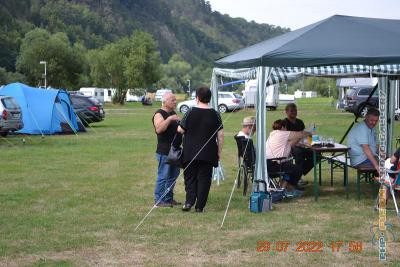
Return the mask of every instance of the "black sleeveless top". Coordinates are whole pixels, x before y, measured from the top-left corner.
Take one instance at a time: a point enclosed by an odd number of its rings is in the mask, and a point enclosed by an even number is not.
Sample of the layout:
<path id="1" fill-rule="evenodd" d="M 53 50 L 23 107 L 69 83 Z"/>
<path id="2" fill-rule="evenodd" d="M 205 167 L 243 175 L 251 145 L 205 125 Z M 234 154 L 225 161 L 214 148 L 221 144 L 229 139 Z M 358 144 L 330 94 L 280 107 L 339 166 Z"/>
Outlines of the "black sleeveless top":
<path id="1" fill-rule="evenodd" d="M 170 149 L 171 143 L 172 142 L 177 131 L 178 123 L 177 121 L 171 121 L 169 125 L 165 131 L 159 134 L 155 133 L 157 134 L 157 148 L 156 152 L 163 155 L 168 155 Z M 167 112 L 162 109 L 158 109 L 153 116 L 152 121 L 154 127 L 154 117 L 157 113 L 161 114 L 164 120 L 168 118 L 169 116 L 177 114 L 174 112 L 176 111 Z"/>

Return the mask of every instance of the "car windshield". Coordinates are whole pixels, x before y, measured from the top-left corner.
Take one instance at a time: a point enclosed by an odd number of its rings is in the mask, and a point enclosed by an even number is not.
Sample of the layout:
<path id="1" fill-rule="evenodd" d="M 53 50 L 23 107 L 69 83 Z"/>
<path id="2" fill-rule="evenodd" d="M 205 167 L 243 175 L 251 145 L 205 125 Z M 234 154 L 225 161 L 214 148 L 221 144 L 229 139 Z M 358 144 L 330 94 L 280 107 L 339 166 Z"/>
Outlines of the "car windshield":
<path id="1" fill-rule="evenodd" d="M 239 94 L 235 93 L 234 93 L 235 98 L 240 99 L 243 97 Z"/>
<path id="2" fill-rule="evenodd" d="M 18 108 L 18 105 L 13 98 L 9 97 L 5 98 L 3 98 L 2 101 L 3 104 L 6 109 L 13 109 Z"/>
<path id="3" fill-rule="evenodd" d="M 349 96 L 353 96 L 356 92 L 356 90 L 354 89 L 349 89 L 346 91 L 346 95 Z"/>
<path id="4" fill-rule="evenodd" d="M 371 93 L 372 89 L 370 88 L 363 88 L 359 90 L 358 95 L 367 96 Z"/>

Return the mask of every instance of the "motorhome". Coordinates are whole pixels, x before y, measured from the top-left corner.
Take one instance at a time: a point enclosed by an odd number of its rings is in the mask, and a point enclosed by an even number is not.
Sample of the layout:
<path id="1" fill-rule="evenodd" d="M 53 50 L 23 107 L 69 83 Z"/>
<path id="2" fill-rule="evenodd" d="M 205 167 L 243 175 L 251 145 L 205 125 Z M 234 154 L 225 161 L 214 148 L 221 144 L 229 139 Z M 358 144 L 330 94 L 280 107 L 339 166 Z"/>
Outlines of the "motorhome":
<path id="1" fill-rule="evenodd" d="M 245 83 L 245 91 L 244 89 L 243 94 L 245 101 L 245 106 L 248 107 L 254 107 L 256 102 L 257 88 L 257 80 L 253 79 L 255 80 L 247 80 Z M 276 85 L 271 85 L 266 87 L 266 107 L 270 109 L 270 110 L 274 110 L 278 107 L 279 101 L 279 84 L 274 84 Z"/>
<path id="2" fill-rule="evenodd" d="M 112 97 L 115 95 L 116 89 L 110 88 L 109 89 L 92 87 L 84 87 L 79 90 L 83 95 L 87 96 L 91 96 L 95 98 L 102 103 L 106 102 L 110 102 L 112 101 Z"/>
<path id="3" fill-rule="evenodd" d="M 160 89 L 156 91 L 155 96 L 155 101 L 162 101 L 162 98 L 164 94 L 168 92 L 173 92 L 169 89 Z"/>
<path id="4" fill-rule="evenodd" d="M 139 96 L 135 95 L 133 90 L 129 89 L 128 88 L 126 95 L 126 102 L 139 102 L 141 100 L 142 96 Z"/>

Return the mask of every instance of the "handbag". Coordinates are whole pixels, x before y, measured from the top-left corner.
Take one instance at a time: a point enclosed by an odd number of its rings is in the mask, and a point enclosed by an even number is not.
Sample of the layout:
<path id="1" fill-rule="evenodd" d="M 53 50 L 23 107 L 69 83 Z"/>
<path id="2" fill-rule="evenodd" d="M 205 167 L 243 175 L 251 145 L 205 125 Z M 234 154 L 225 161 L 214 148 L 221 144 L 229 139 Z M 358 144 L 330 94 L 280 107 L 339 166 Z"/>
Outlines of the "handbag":
<path id="1" fill-rule="evenodd" d="M 167 157 L 167 163 L 178 167 L 182 167 L 183 165 L 183 150 L 181 146 L 180 145 L 176 146 L 175 139 L 177 136 L 179 134 L 178 138 L 182 138 L 181 137 L 180 133 L 178 133 L 174 136 L 173 142 L 172 140 L 171 146 Z"/>

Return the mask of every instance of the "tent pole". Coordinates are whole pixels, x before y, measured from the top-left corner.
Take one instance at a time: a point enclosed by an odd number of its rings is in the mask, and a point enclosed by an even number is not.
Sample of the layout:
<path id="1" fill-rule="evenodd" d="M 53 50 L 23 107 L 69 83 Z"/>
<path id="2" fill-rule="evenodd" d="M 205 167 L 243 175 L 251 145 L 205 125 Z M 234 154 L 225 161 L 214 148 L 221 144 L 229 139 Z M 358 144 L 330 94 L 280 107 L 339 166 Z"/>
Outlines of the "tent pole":
<path id="1" fill-rule="evenodd" d="M 255 180 L 262 180 L 266 182 L 268 191 L 269 185 L 267 172 L 265 147 L 266 139 L 266 93 L 265 95 L 266 87 L 266 82 L 269 78 L 271 74 L 272 68 L 270 67 L 258 67 L 257 72 L 257 92 L 256 111 L 256 134 L 257 138 L 256 151 L 255 178 Z M 253 190 L 255 189 L 256 183 L 253 183 Z"/>
<path id="2" fill-rule="evenodd" d="M 215 70 L 213 69 L 211 81 L 211 91 L 212 95 L 211 100 L 211 104 L 212 108 L 218 111 L 218 85 L 217 76 Z"/>

